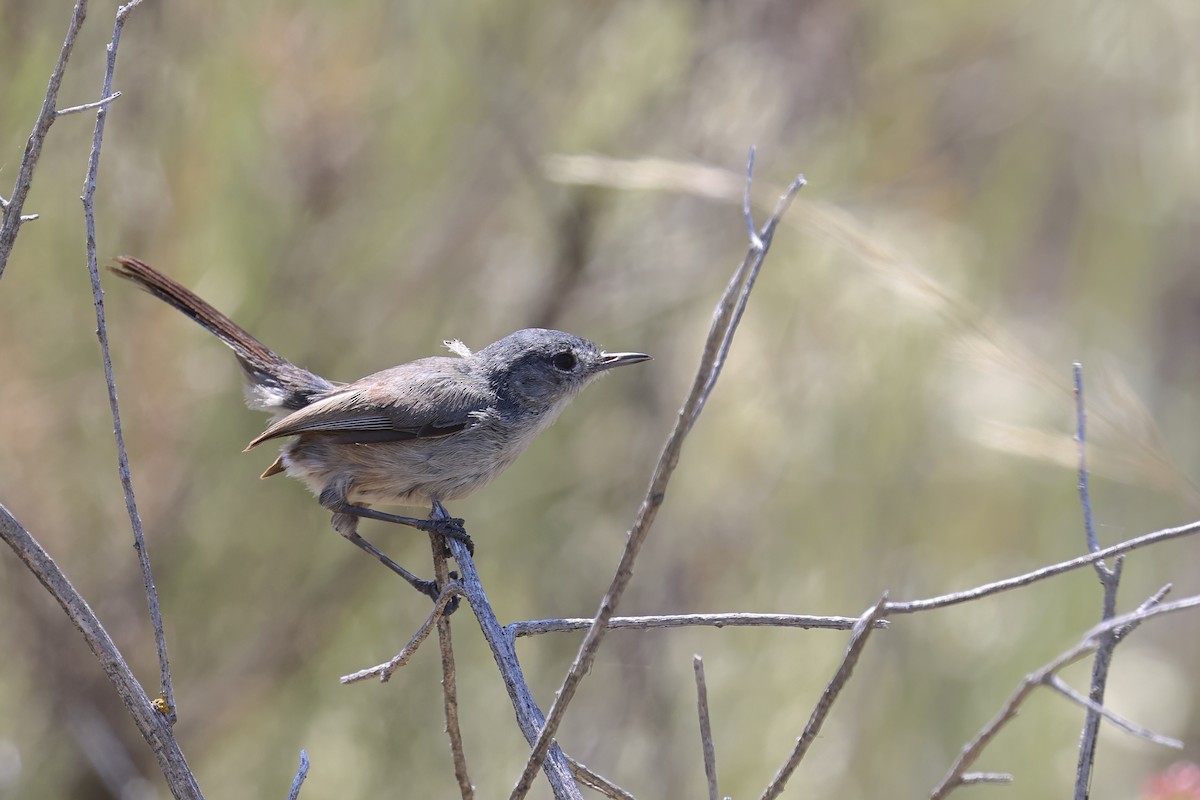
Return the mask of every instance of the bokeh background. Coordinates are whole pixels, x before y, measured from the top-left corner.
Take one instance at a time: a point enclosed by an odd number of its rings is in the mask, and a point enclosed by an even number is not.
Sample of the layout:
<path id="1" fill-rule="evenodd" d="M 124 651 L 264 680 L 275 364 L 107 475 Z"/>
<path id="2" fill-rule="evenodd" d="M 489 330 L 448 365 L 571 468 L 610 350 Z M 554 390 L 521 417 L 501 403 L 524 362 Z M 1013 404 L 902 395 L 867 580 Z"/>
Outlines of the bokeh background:
<path id="1" fill-rule="evenodd" d="M 483 577 L 501 620 L 591 615 L 608 583 L 648 476 L 691 379 L 714 303 L 747 244 L 739 200 L 746 150 L 759 147 L 755 202 L 765 209 L 798 171 L 811 182 L 781 227 L 721 382 L 694 432 L 621 610 L 624 614 L 744 611 L 857 614 L 887 589 L 895 600 L 942 594 L 1074 556 L 1085 548 L 1074 466 L 1071 362 L 1086 365 L 1094 508 L 1104 544 L 1197 517 L 1200 360 L 1200 7 L 1190 0 L 902 3 L 861 0 L 558 3 L 262 0 L 146 4 L 125 27 L 96 203 L 100 257 L 134 254 L 176 276 L 296 362 L 343 381 L 438 350 L 448 337 L 477 348 L 520 326 L 551 325 L 657 358 L 592 386 L 505 476 L 451 511 L 467 519 Z M 423 620 L 429 605 L 329 530 L 327 516 L 295 481 L 256 479 L 273 454 L 239 452 L 265 421 L 242 406 L 239 370 L 221 344 L 149 297 L 106 277 L 106 304 L 135 484 L 166 616 L 185 750 L 208 797 L 282 797 L 304 747 L 314 762 L 303 798 L 457 796 L 444 737 L 437 648 L 428 646 L 389 684 L 338 685 L 337 676 L 389 658 Z M 80 193 L 94 117 L 83 113 L 54 124 L 26 210 L 42 217 L 24 228 L 0 286 L 0 498 L 44 544 L 97 611 L 148 687 L 157 685 L 156 662 L 117 477 L 85 265 Z M 1094 573 L 1081 571 L 979 603 L 900 620 L 876 639 L 789 790 L 790 797 L 922 797 L 1023 676 L 1071 644 L 1099 618 L 1101 595 Z M 558 738 L 568 751 L 642 798 L 704 795 L 690 657 L 705 656 L 723 793 L 757 795 L 786 755 L 847 643 L 845 633 L 787 630 L 675 630 L 611 633 Z M 0 558 L 0 798 L 164 797 L 152 760 L 91 655 L 51 599 L 13 557 Z M 1200 758 L 1200 621 L 1194 614 L 1152 622 L 1119 648 L 1107 702 L 1135 721 L 1189 742 L 1184 758 Z M 71 12 L 68 0 L 0 1 L 0 191 L 8 195 Z M 508 792 L 526 752 L 493 662 L 469 614 L 454 617 L 466 751 L 482 797 Z M 976 766 L 1015 774 L 1017 788 L 961 791 L 1061 797 L 1073 779 L 1081 710 L 1048 693 L 1034 698 Z M 1178 755 L 1104 728 L 1092 796 L 1127 799 Z M 1120 600 L 1128 610 L 1169 580 L 1180 596 L 1200 589 L 1200 543 L 1184 540 L 1129 557 Z M 67 74 L 60 105 L 96 99 L 116 4 L 95 1 Z M 545 708 L 576 650 L 576 633 L 519 642 L 527 677 Z M 425 541 L 372 523 L 363 530 L 400 560 L 428 571 Z M 1067 675 L 1085 690 L 1085 665 Z"/>

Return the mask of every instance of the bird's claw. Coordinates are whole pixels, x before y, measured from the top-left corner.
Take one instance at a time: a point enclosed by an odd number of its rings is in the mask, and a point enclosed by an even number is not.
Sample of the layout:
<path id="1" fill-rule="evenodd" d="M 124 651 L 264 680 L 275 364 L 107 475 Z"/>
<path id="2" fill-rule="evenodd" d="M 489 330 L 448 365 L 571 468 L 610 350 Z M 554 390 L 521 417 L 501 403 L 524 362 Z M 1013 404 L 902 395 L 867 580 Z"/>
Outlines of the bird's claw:
<path id="1" fill-rule="evenodd" d="M 472 539 L 466 532 L 463 519 L 457 518 L 442 517 L 427 520 L 423 528 L 426 532 L 436 534 L 457 540 L 465 544 L 470 554 L 474 556 L 474 545 Z"/>

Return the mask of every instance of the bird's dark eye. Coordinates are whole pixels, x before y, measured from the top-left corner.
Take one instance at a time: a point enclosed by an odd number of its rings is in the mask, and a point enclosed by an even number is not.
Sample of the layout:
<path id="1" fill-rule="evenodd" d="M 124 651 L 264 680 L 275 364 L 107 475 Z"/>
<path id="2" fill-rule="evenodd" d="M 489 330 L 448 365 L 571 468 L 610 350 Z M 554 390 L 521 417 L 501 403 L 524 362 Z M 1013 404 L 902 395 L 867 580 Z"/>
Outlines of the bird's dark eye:
<path id="1" fill-rule="evenodd" d="M 577 364 L 577 360 L 574 354 L 568 351 L 564 351 L 553 356 L 551 360 L 552 365 L 557 369 L 564 372 L 568 372 L 574 369 Z"/>

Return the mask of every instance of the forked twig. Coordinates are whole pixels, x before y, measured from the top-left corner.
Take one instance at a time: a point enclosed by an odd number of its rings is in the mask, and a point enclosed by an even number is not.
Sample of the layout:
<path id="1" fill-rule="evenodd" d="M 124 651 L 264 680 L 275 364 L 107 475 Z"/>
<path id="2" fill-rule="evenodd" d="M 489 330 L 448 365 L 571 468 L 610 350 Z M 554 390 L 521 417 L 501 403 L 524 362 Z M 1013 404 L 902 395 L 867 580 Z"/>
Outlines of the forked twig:
<path id="1" fill-rule="evenodd" d="M 430 614 L 403 648 L 389 661 L 342 676 L 338 681 L 343 684 L 349 684 L 377 677 L 382 682 L 387 682 L 395 671 L 404 666 L 433 630 L 435 626 L 444 616 L 445 608 L 454 598 L 463 594 L 463 588 L 456 582 L 451 582 L 444 586 L 438 597 Z"/>
<path id="2" fill-rule="evenodd" d="M 31 187 L 34 172 L 46 137 L 56 117 L 57 95 L 79 31 L 85 19 L 87 10 L 87 0 L 76 0 L 64 42 L 50 78 L 42 106 L 26 145 L 11 197 L 3 202 L 3 212 L 0 216 L 0 277 L 2 277 L 21 225 L 38 215 L 22 215 L 23 206 Z"/>
<path id="3" fill-rule="evenodd" d="M 1067 650 L 1035 672 L 1028 675 L 1012 694 L 998 713 L 964 748 L 941 782 L 931 793 L 930 800 L 939 800 L 964 783 L 963 779 L 968 769 L 1004 725 L 1015 717 L 1024 701 L 1037 686 L 1047 684 L 1050 676 L 1094 651 L 1101 645 L 1106 635 L 1153 617 L 1200 607 L 1200 594 L 1169 603 L 1155 603 L 1153 597 L 1135 611 L 1117 616 L 1089 630 L 1074 647 Z"/>
<path id="4" fill-rule="evenodd" d="M 1120 719 L 1103 708 L 1104 697 L 1110 665 L 1119 637 L 1114 630 L 1108 634 L 1094 655 L 1089 696 L 1085 705 L 1087 711 L 1080 739 L 1074 795 L 1074 800 L 1085 800 L 1088 796 L 1102 713 L 1120 726 Z M 1078 488 L 1083 516 L 1086 542 L 1089 550 L 1094 553 L 1100 549 L 1090 500 L 1089 481 L 1086 453 L 1086 411 L 1081 363 L 1077 362 L 1073 365 L 1074 390 L 1077 423 L 1075 436 L 1078 450 Z M 1119 555 L 1111 569 L 1101 560 L 1093 563 L 1103 590 L 1102 607 L 1102 620 L 1111 619 L 1116 613 L 1118 590 L 1124 562 L 1124 555 Z M 1074 692 L 1053 675 L 1051 680 L 1060 684 L 1057 688 L 1069 697 L 1075 697 Z"/>
<path id="5" fill-rule="evenodd" d="M 515 712 L 518 724 L 527 741 L 532 745 L 536 740 L 545 719 L 528 686 L 515 651 L 514 640 L 500 624 L 483 588 L 471 554 L 465 544 L 451 538 L 447 543 L 461 573 L 460 584 L 492 652 Z M 543 768 L 556 798 L 583 798 L 566 757 L 557 744 L 550 744 Z M 442 508 L 442 515 L 448 516 Z"/>
<path id="6" fill-rule="evenodd" d="M 628 535 L 627 543 L 610 585 L 601 602 L 594 619 L 557 693 L 523 770 L 510 795 L 510 800 L 521 800 L 527 793 L 580 682 L 590 668 L 616 608 L 632 576 L 633 566 L 664 499 L 667 486 L 678 462 L 683 443 L 713 388 L 732 342 L 733 335 L 746 304 L 750 290 L 760 270 L 780 219 L 797 192 L 806 182 L 798 176 L 780 199 L 773 214 L 764 226 L 736 271 L 716 309 L 696 378 L 657 464 L 646 495 Z M 746 179 L 748 184 L 753 176 L 748 168 Z"/>

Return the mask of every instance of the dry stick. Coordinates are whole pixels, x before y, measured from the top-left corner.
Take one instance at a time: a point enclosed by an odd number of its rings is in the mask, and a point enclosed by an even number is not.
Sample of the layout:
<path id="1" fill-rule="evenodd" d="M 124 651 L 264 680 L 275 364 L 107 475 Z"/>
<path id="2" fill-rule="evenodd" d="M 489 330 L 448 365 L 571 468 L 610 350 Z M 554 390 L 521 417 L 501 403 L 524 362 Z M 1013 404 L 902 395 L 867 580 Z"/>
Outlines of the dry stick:
<path id="1" fill-rule="evenodd" d="M 1115 556 L 1161 542 L 1183 537 L 1200 532 L 1200 520 L 1178 527 L 1164 529 L 1139 536 L 1086 555 L 1044 567 L 1021 575 L 962 591 L 920 600 L 889 602 L 887 608 L 887 616 L 920 612 L 955 605 L 1021 587 L 1089 565 L 1108 557 Z"/>
<path id="2" fill-rule="evenodd" d="M 393 673 L 408 662 L 419 647 L 431 633 L 436 625 L 444 616 L 445 608 L 454 598 L 463 594 L 462 586 L 455 582 L 446 584 L 435 601 L 433 610 L 400 652 L 389 661 L 342 676 L 339 680 L 341 684 L 350 684 L 370 678 L 378 677 L 381 683 L 389 680 Z"/>
<path id="3" fill-rule="evenodd" d="M 1088 708 L 1081 734 L 1074 791 L 1074 800 L 1087 800 L 1101 719 L 1101 712 L 1109 670 L 1118 639 L 1115 631 L 1107 635 L 1093 658 Z M 1078 448 L 1078 488 L 1083 514 L 1087 546 L 1091 552 L 1099 551 L 1099 545 L 1090 501 L 1089 480 L 1086 457 L 1086 410 L 1083 390 L 1082 365 L 1077 361 L 1073 366 L 1074 387 L 1077 423 L 1076 439 Z M 1116 614 L 1117 594 L 1125 556 L 1118 556 L 1111 570 L 1101 560 L 1093 563 L 1103 589 L 1102 620 L 1110 619 Z"/>
<path id="4" fill-rule="evenodd" d="M 439 613 L 436 617 L 443 676 L 442 681 L 447 734 L 449 741 L 456 780 L 463 800 L 473 800 L 474 789 L 469 776 L 458 713 L 456 682 L 456 666 L 453 653 L 450 619 L 445 613 Z M 452 578 L 447 565 L 445 538 L 431 533 L 430 540 L 435 580 L 445 594 L 451 585 Z M 454 582 L 456 598 L 461 592 L 461 587 Z"/>
<path id="5" fill-rule="evenodd" d="M 522 773 L 510 795 L 510 800 L 521 800 L 526 794 L 583 676 L 588 672 L 620 599 L 632 576 L 633 566 L 663 501 L 667 485 L 679 459 L 682 445 L 714 385 L 731 344 L 734 330 L 748 300 L 748 294 L 760 270 L 781 216 L 804 183 L 803 177 L 797 177 L 780 199 L 775 210 L 737 269 L 716 309 L 696 378 L 656 467 L 647 492 L 628 536 L 627 543 L 613 578 L 588 631 L 547 715 L 546 722 L 538 736 Z M 748 168 L 746 177 L 747 191 L 753 174 Z M 753 165 L 753 149 L 749 164 Z"/>
<path id="6" fill-rule="evenodd" d="M 60 605 L 93 652 L 133 719 L 134 723 L 153 751 L 169 787 L 175 797 L 202 800 L 202 795 L 165 717 L 154 709 L 149 698 L 91 608 L 69 581 L 58 566 L 35 539 L 4 506 L 0 504 L 0 536 L 10 547 Z"/>
<path id="7" fill-rule="evenodd" d="M 964 748 L 942 781 L 930 795 L 931 800 L 941 800 L 962 783 L 967 770 L 1003 726 L 1017 715 L 1019 708 L 1029 694 L 1038 686 L 1047 683 L 1049 678 L 1064 667 L 1081 659 L 1101 646 L 1106 635 L 1153 617 L 1200 607 L 1200 594 L 1169 603 L 1156 604 L 1153 597 L 1137 610 L 1113 618 L 1094 627 L 1084 635 L 1079 643 L 1027 677 L 1008 699 L 1000 711 Z"/>
<path id="8" fill-rule="evenodd" d="M 309 769 L 309 759 L 306 751 L 302 749 L 300 752 L 300 763 L 289 792 L 288 796 L 288 800 L 297 800 L 301 788 L 307 776 Z"/>
<path id="9" fill-rule="evenodd" d="M 876 604 L 869 608 L 860 618 L 854 629 L 844 657 L 835 674 L 822 693 L 802 733 L 788 758 L 761 795 L 760 800 L 769 800 L 781 794 L 787 781 L 802 760 L 808 749 L 819 733 L 821 727 L 839 693 L 849 679 L 870 634 L 875 628 L 874 623 L 884 615 L 887 603 L 886 592 Z"/>
<path id="10" fill-rule="evenodd" d="M 572 773 L 580 782 L 614 800 L 635 800 L 634 796 L 604 777 L 595 772 L 574 758 L 567 756 L 567 760 Z"/>
<path id="11" fill-rule="evenodd" d="M 35 168 L 40 156 L 43 144 L 50 128 L 57 116 L 56 111 L 57 96 L 66 66 L 72 52 L 77 35 L 86 17 L 87 0 L 77 0 L 59 56 L 50 78 L 42 106 L 26 145 L 11 197 L 2 203 L 4 213 L 0 222 L 0 277 L 2 277 L 21 225 L 37 215 L 22 216 L 21 211 L 30 189 Z"/>
<path id="12" fill-rule="evenodd" d="M 704 765 L 710 800 L 720 800 L 719 788 L 716 769 L 715 750 L 712 733 L 708 702 L 707 691 L 702 658 L 698 654 L 694 656 L 693 664 L 697 691 L 697 704 Z"/>
<path id="13" fill-rule="evenodd" d="M 176 708 L 161 612 L 134 494 L 128 456 L 125 448 L 106 325 L 102 290 L 97 263 L 94 203 L 100 156 L 108 107 L 102 104 L 97 111 L 92 148 L 90 153 L 82 198 L 86 231 L 86 254 L 97 324 L 96 334 L 100 344 L 108 397 L 114 428 L 114 436 L 117 448 L 119 476 L 144 581 L 146 596 L 154 634 L 160 669 L 160 696 L 166 703 L 167 718 L 173 723 L 176 717 Z M 107 48 L 107 60 L 101 95 L 107 98 L 113 94 L 112 86 L 120 37 L 127 17 L 143 0 L 132 0 L 118 8 L 114 24 L 113 36 Z"/>
<path id="14" fill-rule="evenodd" d="M 464 543 L 450 538 L 447 542 L 461 574 L 460 583 L 494 657 L 513 706 L 519 727 L 530 745 L 534 742 L 544 722 L 544 718 L 525 680 L 515 650 L 514 639 L 506 633 L 496 617 L 484 590 L 470 553 Z M 582 800 L 582 795 L 573 778 L 571 767 L 561 749 L 555 744 L 549 748 L 543 768 L 556 798 L 576 798 Z"/>
<path id="15" fill-rule="evenodd" d="M 851 630 L 858 619 L 854 617 L 729 612 L 731 613 L 669 615 L 653 615 L 609 618 L 607 625 L 608 629 L 644 629 L 706 626 L 719 628 L 728 627 L 785 627 L 809 629 Z M 589 629 L 594 622 L 594 618 L 558 618 L 512 622 L 504 627 L 509 636 L 522 637 L 549 633 L 568 632 Z M 876 623 L 877 627 L 888 627 L 888 621 L 882 619 Z"/>

